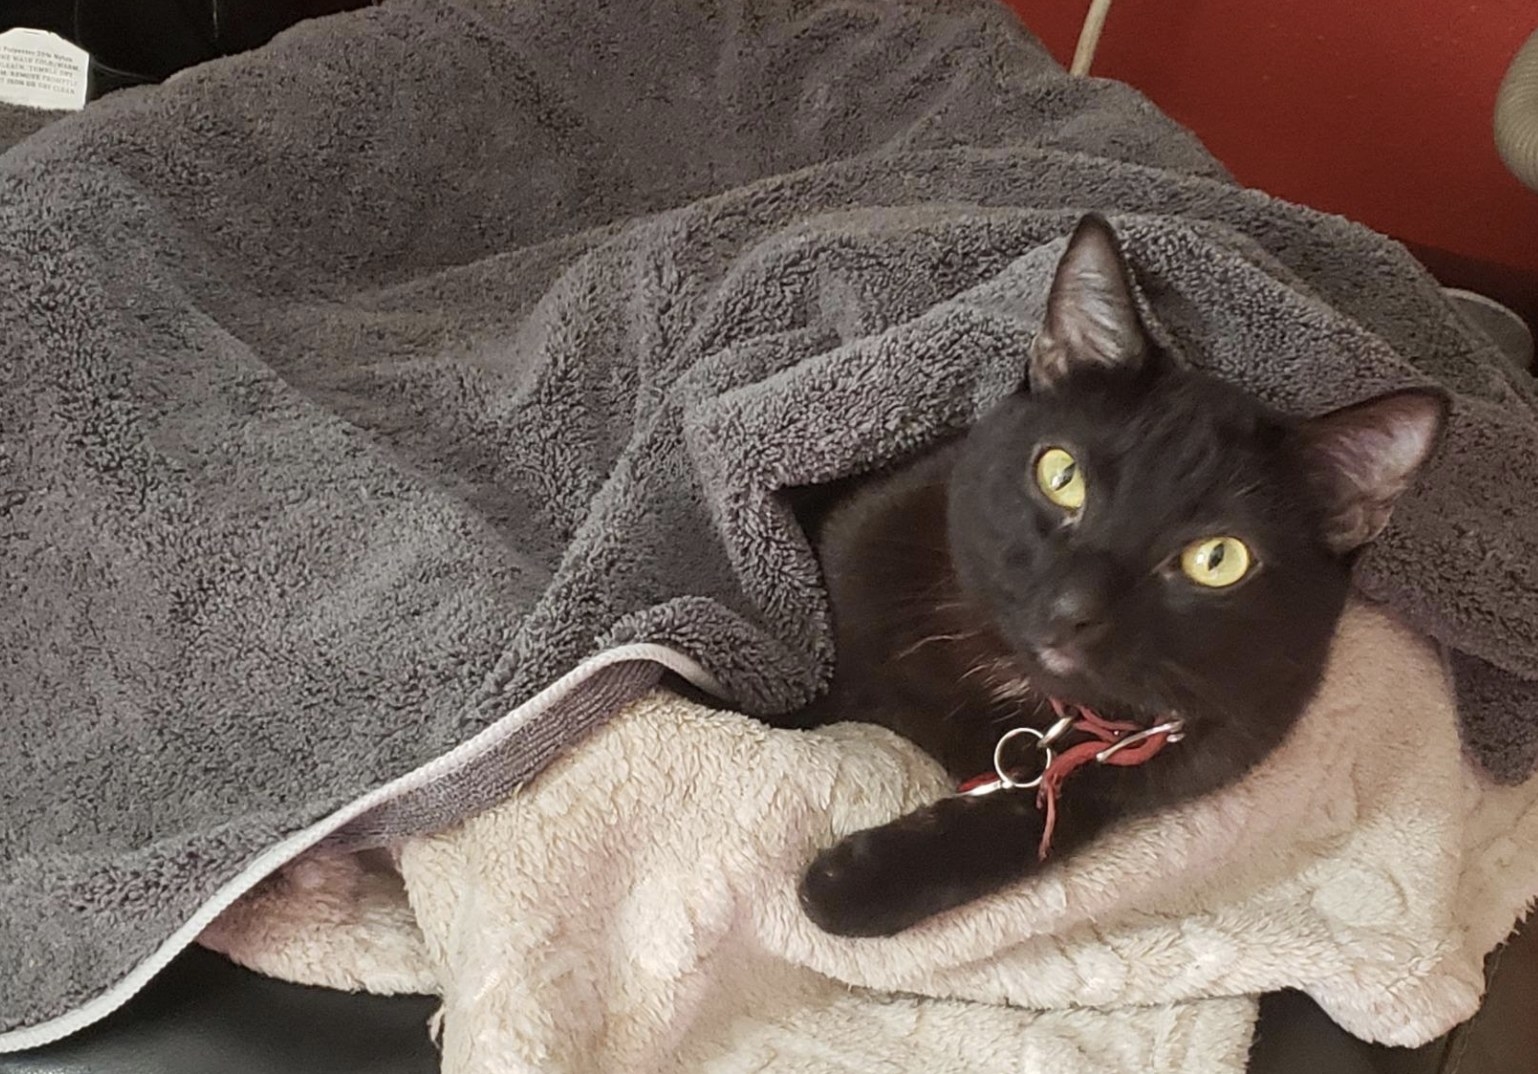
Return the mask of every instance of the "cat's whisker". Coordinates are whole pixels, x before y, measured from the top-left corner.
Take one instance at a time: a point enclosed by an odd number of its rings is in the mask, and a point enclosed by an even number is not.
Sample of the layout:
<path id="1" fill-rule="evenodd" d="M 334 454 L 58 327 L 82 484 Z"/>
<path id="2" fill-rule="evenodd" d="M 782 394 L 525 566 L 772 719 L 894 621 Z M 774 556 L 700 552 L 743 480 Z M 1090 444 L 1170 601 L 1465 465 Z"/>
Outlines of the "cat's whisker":
<path id="1" fill-rule="evenodd" d="M 1007 659 L 996 658 L 978 663 L 961 675 L 962 682 L 977 676 L 984 687 L 996 700 L 1011 703 L 1037 697 L 1037 691 L 1025 676 Z"/>
<path id="2" fill-rule="evenodd" d="M 959 677 L 959 681 L 964 682 L 980 674 L 990 670 L 987 664 L 980 664 L 970 668 Z"/>
<path id="3" fill-rule="evenodd" d="M 919 588 L 905 595 L 895 597 L 891 603 L 897 607 L 918 607 L 929 613 L 937 610 L 948 611 L 968 611 L 972 607 L 964 601 L 944 600 L 940 598 L 951 591 L 949 586 L 937 583 Z"/>
<path id="4" fill-rule="evenodd" d="M 908 600 L 893 601 L 892 608 L 905 612 L 911 612 L 923 617 L 927 621 L 931 621 L 935 618 L 932 612 L 932 605 L 926 604 L 921 597 Z"/>
<path id="5" fill-rule="evenodd" d="M 934 644 L 969 640 L 978 636 L 978 631 L 967 631 L 958 633 L 944 634 L 935 634 L 922 638 L 901 650 L 896 655 L 896 659 L 900 660 L 910 656 L 926 646 Z"/>
<path id="6" fill-rule="evenodd" d="M 1016 679 L 996 685 L 992 691 L 995 698 L 1002 701 L 1022 701 L 1034 696 L 1034 691 L 1030 683 L 1023 679 Z"/>

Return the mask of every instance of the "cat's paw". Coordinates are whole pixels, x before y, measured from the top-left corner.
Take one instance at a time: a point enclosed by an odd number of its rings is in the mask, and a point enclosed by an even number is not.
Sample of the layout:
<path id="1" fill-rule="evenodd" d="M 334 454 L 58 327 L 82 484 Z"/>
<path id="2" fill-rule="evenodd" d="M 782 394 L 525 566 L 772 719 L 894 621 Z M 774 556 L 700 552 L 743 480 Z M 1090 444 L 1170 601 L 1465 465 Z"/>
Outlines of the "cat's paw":
<path id="1" fill-rule="evenodd" d="M 830 934 L 855 937 L 892 936 L 948 907 L 921 875 L 924 863 L 912 859 L 915 848 L 894 828 L 879 828 L 855 833 L 818 855 L 804 873 L 799 890 L 800 904 L 811 921 Z"/>

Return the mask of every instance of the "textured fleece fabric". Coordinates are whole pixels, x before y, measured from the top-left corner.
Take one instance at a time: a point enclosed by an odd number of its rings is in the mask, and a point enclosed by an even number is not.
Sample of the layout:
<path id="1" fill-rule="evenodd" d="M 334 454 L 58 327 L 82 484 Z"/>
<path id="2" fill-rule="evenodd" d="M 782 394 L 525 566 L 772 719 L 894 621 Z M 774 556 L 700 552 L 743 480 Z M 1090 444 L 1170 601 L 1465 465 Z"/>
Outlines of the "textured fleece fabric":
<path id="1" fill-rule="evenodd" d="M 506 801 L 440 833 L 404 840 L 392 857 L 310 854 L 261 885 L 214 924 L 202 942 L 271 976 L 331 987 L 440 994 L 444 1074 L 1243 1074 L 1260 991 L 1302 988 L 1354 1034 L 1398 1045 L 1420 1045 L 1472 1015 L 1483 988 L 1482 955 L 1503 938 L 1538 886 L 1538 781 L 1508 787 L 1484 778 L 1460 755 L 1452 694 L 1436 647 L 1381 609 L 1357 606 L 1345 618 L 1324 688 L 1287 744 L 1241 784 L 1162 815 L 1125 825 L 1057 868 L 887 940 L 851 940 L 822 934 L 798 909 L 795 884 L 811 854 L 839 834 L 881 822 L 949 790 L 938 766 L 890 732 L 847 723 L 811 735 L 773 729 L 661 693 L 640 699 Z"/>

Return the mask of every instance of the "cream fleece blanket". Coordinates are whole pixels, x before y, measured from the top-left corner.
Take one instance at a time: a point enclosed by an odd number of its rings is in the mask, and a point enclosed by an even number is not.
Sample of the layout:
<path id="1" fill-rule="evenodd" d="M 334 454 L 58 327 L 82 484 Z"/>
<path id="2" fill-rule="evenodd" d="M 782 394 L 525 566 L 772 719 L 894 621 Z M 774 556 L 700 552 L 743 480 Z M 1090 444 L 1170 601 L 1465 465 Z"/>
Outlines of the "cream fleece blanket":
<path id="1" fill-rule="evenodd" d="M 1473 1013 L 1482 994 L 1482 957 L 1504 938 L 1538 887 L 1538 788 L 1494 786 L 1463 760 L 1444 665 L 1434 648 L 1384 613 L 1358 605 L 1347 614 L 1324 690 L 1287 746 L 1237 787 L 1174 813 L 1126 825 L 1084 855 L 1030 883 L 891 939 L 851 940 L 822 935 L 797 910 L 795 880 L 814 849 L 949 790 L 939 768 L 898 738 L 871 726 L 843 725 L 815 733 L 781 732 L 659 692 L 637 703 L 496 808 L 439 835 L 406 842 L 384 857 L 309 857 L 269 880 L 205 932 L 202 942 L 270 975 L 338 988 L 439 993 L 444 1069 L 452 1074 L 706 1071 L 1104 1074 L 1244 1070 L 1258 992 L 1302 987 L 1345 1027 L 1362 1037 L 1405 1046 L 1427 1041 Z"/>

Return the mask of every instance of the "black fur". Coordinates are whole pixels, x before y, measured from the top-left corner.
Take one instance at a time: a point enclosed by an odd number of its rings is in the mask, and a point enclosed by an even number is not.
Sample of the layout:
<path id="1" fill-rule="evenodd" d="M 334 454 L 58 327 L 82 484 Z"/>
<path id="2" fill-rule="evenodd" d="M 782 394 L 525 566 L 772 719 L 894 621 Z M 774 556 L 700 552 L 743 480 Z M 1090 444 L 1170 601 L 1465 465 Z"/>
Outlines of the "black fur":
<path id="1" fill-rule="evenodd" d="M 839 646 L 835 683 L 801 723 L 854 719 L 887 725 L 936 757 L 957 780 L 991 771 L 993 745 L 1010 726 L 1049 724 L 1048 694 L 1147 725 L 1178 713 L 1187 736 L 1139 768 L 1087 765 L 1066 784 L 1052 860 L 1071 854 L 1116 819 L 1165 807 L 1232 782 L 1280 744 L 1316 689 L 1348 591 L 1352 554 L 1385 523 L 1389 506 L 1433 449 L 1445 403 L 1434 392 L 1401 392 L 1311 421 L 1281 415 L 1225 382 L 1179 367 L 1159 351 L 1138 320 L 1129 275 L 1109 226 L 1092 216 L 1078 227 L 1061 262 L 1031 359 L 1030 387 L 1004 402 L 962 439 L 847 495 L 815 537 L 833 605 Z M 1043 821 L 1032 791 L 1004 791 L 981 797 L 951 797 L 882 827 L 854 834 L 820 855 L 805 874 L 800 895 L 808 915 L 829 932 L 852 935 L 889 935 L 1035 871 Z M 1215 535 L 1239 536 L 1256 558 L 1249 576 L 1227 589 L 1204 589 L 1181 574 L 1179 554 L 1193 540 Z M 1068 513 L 1045 498 L 1033 477 L 1035 460 L 1051 445 L 1071 451 L 1088 483 L 1083 509 Z"/>

